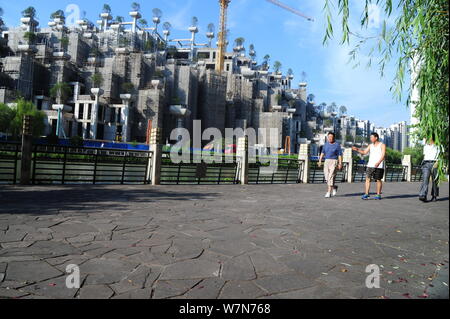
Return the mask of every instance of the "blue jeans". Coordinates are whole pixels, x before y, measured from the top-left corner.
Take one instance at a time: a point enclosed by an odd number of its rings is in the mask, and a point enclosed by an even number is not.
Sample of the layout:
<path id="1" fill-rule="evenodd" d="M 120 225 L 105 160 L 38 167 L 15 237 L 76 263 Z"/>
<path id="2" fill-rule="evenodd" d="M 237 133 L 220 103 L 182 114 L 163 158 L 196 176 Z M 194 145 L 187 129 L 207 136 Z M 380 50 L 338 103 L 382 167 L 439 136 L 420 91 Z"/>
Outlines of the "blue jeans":
<path id="1" fill-rule="evenodd" d="M 438 197 L 439 195 L 439 188 L 437 182 L 437 169 L 433 167 L 435 163 L 433 162 L 425 162 L 422 164 L 423 180 L 420 189 L 419 196 L 422 197 L 426 198 L 428 193 L 429 183 L 430 177 L 431 175 L 432 183 L 431 196 L 434 197 Z"/>

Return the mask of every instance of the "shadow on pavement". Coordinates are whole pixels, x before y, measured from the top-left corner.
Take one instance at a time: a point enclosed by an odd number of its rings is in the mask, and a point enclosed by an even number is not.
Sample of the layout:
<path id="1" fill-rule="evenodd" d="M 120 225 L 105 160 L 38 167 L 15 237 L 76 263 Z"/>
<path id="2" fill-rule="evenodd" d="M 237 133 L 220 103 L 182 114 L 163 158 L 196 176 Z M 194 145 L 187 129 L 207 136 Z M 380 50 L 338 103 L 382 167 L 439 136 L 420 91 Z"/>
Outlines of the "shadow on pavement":
<path id="1" fill-rule="evenodd" d="M 61 211 L 79 211 L 88 210 L 89 213 L 95 213 L 96 210 L 121 210 L 130 206 L 128 202 L 137 203 L 139 207 L 146 204 L 163 200 L 177 201 L 208 200 L 212 200 L 220 194 L 215 193 L 205 192 L 189 192 L 165 190 L 158 188 L 141 186 L 140 188 L 123 186 L 107 187 L 109 186 L 76 185 L 78 186 L 68 186 L 56 187 L 52 186 L 28 187 L 9 187 L 0 191 L 0 214 L 34 214 L 38 215 L 53 214 L 57 214 Z"/>

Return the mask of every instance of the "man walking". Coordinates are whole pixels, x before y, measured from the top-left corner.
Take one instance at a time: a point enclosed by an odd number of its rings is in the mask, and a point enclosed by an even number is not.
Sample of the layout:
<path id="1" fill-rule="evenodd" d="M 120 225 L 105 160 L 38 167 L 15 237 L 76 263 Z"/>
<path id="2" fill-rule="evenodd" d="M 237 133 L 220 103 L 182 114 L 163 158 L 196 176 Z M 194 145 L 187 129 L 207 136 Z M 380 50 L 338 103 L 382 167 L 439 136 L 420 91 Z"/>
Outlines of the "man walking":
<path id="1" fill-rule="evenodd" d="M 327 198 L 337 195 L 337 186 L 335 186 L 335 178 L 337 174 L 337 170 L 342 170 L 342 150 L 340 144 L 335 141 L 335 133 L 329 133 L 327 139 L 328 137 L 328 141 L 323 147 L 319 159 L 318 165 L 320 168 L 322 164 L 322 160 L 325 156 L 324 172 L 325 178 L 327 182 L 328 188 L 327 192 L 325 196 Z"/>
<path id="2" fill-rule="evenodd" d="M 367 165 L 367 169 L 365 187 L 365 193 L 362 197 L 363 200 L 367 200 L 370 199 L 369 191 L 370 193 L 371 180 L 376 181 L 377 185 L 377 195 L 373 198 L 381 201 L 382 185 L 382 180 L 384 176 L 385 161 L 386 149 L 386 145 L 380 142 L 378 133 L 372 133 L 370 137 L 371 143 L 368 148 L 364 150 L 354 147 L 351 148 L 355 151 L 363 155 L 366 155 L 370 153 L 369 160 Z"/>
<path id="3" fill-rule="evenodd" d="M 432 189 L 431 190 L 431 201 L 435 201 L 439 195 L 439 190 L 437 182 L 437 164 L 439 153 L 439 148 L 435 145 L 433 136 L 429 141 L 424 147 L 423 151 L 424 157 L 422 164 L 423 180 L 420 188 L 419 199 L 423 202 L 427 202 L 427 198 L 430 176 L 431 176 Z"/>

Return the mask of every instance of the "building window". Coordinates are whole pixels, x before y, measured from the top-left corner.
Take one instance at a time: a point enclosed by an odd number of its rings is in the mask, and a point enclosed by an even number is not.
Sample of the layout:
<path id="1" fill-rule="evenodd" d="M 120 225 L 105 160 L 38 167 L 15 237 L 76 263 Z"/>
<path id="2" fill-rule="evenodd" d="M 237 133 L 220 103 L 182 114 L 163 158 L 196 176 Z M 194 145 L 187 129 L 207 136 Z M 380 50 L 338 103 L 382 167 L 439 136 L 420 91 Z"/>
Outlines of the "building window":
<path id="1" fill-rule="evenodd" d="M 81 120 L 83 120 L 84 114 L 84 104 L 79 104 L 78 117 Z"/>
<path id="2" fill-rule="evenodd" d="M 88 112 L 87 119 L 90 120 L 91 120 L 92 106 L 91 104 L 88 104 Z"/>
<path id="3" fill-rule="evenodd" d="M 103 122 L 104 120 L 104 107 L 101 105 L 99 105 L 98 110 L 98 120 L 99 122 Z"/>
<path id="4" fill-rule="evenodd" d="M 42 99 L 38 99 L 37 102 L 37 108 L 38 110 L 42 110 L 43 100 Z"/>
<path id="5" fill-rule="evenodd" d="M 198 52 L 197 57 L 199 59 L 209 59 L 210 57 L 210 53 L 208 52 Z"/>
<path id="6" fill-rule="evenodd" d="M 121 109 L 118 109 L 117 119 L 117 123 L 121 123 Z"/>
<path id="7" fill-rule="evenodd" d="M 82 123 L 78 123 L 77 131 L 77 135 L 80 137 L 84 136 L 83 135 L 83 125 Z"/>
<path id="8" fill-rule="evenodd" d="M 116 119 L 116 109 L 114 108 L 110 108 L 110 121 L 111 123 L 115 123 Z"/>
<path id="9" fill-rule="evenodd" d="M 73 123 L 72 121 L 69 121 L 68 132 L 68 136 L 69 138 L 72 137 Z"/>
<path id="10" fill-rule="evenodd" d="M 86 132 L 85 136 L 86 134 L 86 139 L 90 139 L 91 135 L 91 125 L 89 122 L 86 127 Z"/>

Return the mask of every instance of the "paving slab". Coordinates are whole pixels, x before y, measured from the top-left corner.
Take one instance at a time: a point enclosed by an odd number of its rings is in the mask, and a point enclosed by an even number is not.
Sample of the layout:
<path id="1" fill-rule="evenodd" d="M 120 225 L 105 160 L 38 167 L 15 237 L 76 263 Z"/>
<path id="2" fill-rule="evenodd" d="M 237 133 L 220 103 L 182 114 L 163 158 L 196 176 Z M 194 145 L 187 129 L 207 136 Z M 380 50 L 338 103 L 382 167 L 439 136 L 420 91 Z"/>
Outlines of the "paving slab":
<path id="1" fill-rule="evenodd" d="M 382 201 L 360 201 L 363 184 L 340 184 L 338 196 L 328 199 L 323 198 L 325 187 L 321 184 L 275 185 L 192 185 L 164 186 L 130 185 L 36 186 L 32 187 L 2 186 L 0 193 L 0 298 L 118 298 L 122 299 L 175 298 L 221 298 L 228 299 L 279 298 L 330 298 L 401 299 L 448 298 L 449 228 L 448 184 L 441 185 L 441 199 L 437 202 L 421 203 L 417 197 L 419 183 L 386 183 Z M 80 290 L 69 290 L 64 286 L 65 268 L 69 263 L 80 266 L 82 284 Z M 367 265 L 377 265 L 380 271 L 380 288 L 370 289 L 365 286 Z"/>

